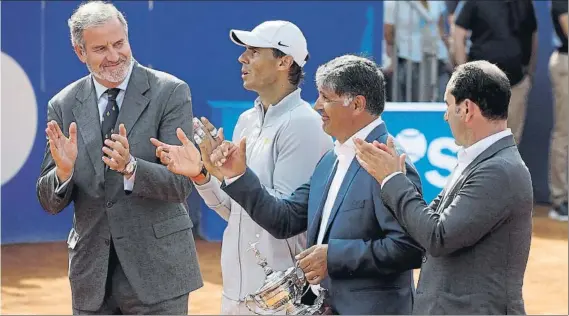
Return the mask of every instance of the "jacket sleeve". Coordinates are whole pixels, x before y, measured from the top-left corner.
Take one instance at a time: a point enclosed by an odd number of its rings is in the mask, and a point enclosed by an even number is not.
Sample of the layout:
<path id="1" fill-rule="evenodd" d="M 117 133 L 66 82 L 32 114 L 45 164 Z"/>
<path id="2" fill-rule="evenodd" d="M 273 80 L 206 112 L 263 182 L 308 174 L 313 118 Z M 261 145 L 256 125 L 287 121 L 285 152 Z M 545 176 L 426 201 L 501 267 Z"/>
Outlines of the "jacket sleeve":
<path id="1" fill-rule="evenodd" d="M 485 165 L 476 169 L 466 181 L 447 208 L 439 212 L 428 206 L 412 186 L 410 181 L 402 175 L 398 175 L 386 183 L 382 190 L 382 199 L 402 225 L 415 240 L 425 248 L 428 253 L 434 257 L 446 255 L 458 250 L 475 244 L 495 227 L 505 221 L 509 215 L 504 204 L 512 193 L 504 188 L 512 187 L 504 170 L 498 165 Z"/>
<path id="2" fill-rule="evenodd" d="M 49 141 L 46 140 L 46 146 L 41 167 L 40 175 L 36 183 L 36 193 L 40 204 L 44 210 L 51 214 L 57 214 L 70 204 L 74 187 L 73 176 L 63 184 L 60 185 L 56 173 L 56 166 L 50 152 Z M 61 109 L 50 101 L 48 104 L 47 122 L 52 120 L 56 121 L 60 128 L 67 137 L 69 137 L 68 132 L 69 128 L 62 125 Z"/>
<path id="3" fill-rule="evenodd" d="M 282 199 L 272 196 L 261 184 L 258 178 L 253 171 L 247 168 L 245 173 L 229 185 L 222 184 L 222 189 L 234 200 L 243 207 L 253 220 L 266 230 L 273 236 L 278 239 L 284 239 L 289 238 L 306 231 L 307 227 L 308 205 L 308 199 L 310 187 L 310 181 L 296 189 L 290 197 Z"/>

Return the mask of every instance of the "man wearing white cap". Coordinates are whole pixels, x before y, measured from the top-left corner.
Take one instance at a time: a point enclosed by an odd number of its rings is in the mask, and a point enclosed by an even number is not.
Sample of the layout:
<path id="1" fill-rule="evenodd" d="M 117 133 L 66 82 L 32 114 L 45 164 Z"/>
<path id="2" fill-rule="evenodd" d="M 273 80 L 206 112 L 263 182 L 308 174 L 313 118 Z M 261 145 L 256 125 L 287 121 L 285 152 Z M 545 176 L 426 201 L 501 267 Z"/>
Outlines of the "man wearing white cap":
<path id="1" fill-rule="evenodd" d="M 233 141 L 247 136 L 247 163 L 261 179 L 261 183 L 275 196 L 281 198 L 289 195 L 300 185 L 308 180 L 320 158 L 333 147 L 332 139 L 321 129 L 321 117 L 306 101 L 302 100 L 299 85 L 304 76 L 303 68 L 309 56 L 305 37 L 297 26 L 287 21 L 268 21 L 257 26 L 252 31 L 230 30 L 230 40 L 246 49 L 238 58 L 242 66 L 241 73 L 245 89 L 258 93 L 253 107 L 240 115 L 233 134 Z M 246 296 L 255 292 L 262 286 L 265 279 L 265 272 L 258 264 L 253 251 L 247 251 L 253 242 L 273 270 L 285 270 L 294 265 L 294 257 L 305 249 L 306 243 L 305 233 L 286 239 L 276 239 L 252 220 L 248 214 L 220 188 L 222 176 L 209 159 L 213 147 L 217 147 L 224 136 L 213 138 L 207 136 L 200 145 L 201 155 L 204 167 L 202 173 L 182 167 L 171 171 L 191 177 L 198 191 L 208 206 L 229 222 L 223 236 L 221 262 L 223 279 L 222 314 L 251 314 L 244 302 Z M 198 153 L 191 143 L 177 149 Z M 211 132 L 216 128 L 208 121 L 202 118 L 205 127 Z M 165 151 L 172 153 L 174 146 L 163 144 Z"/>

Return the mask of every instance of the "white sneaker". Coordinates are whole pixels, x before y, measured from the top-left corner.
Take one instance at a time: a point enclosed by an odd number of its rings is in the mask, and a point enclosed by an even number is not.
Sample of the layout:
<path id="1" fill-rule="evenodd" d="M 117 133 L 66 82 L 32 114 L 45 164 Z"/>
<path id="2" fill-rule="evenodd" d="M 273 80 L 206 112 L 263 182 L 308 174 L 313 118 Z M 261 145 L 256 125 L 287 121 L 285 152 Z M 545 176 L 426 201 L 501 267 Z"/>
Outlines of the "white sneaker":
<path id="1" fill-rule="evenodd" d="M 557 207 L 553 208 L 549 211 L 549 218 L 550 218 L 554 220 L 567 222 L 569 218 L 568 213 L 567 202 L 565 202 L 565 203 Z"/>

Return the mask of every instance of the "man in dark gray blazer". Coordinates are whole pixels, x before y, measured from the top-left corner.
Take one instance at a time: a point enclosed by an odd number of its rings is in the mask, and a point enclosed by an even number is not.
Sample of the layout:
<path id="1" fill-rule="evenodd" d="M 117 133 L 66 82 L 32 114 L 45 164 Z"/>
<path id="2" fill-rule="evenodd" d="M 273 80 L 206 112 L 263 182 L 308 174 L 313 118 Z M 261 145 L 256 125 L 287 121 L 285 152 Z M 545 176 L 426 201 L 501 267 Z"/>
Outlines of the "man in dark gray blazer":
<path id="1" fill-rule="evenodd" d="M 113 5 L 100 2 L 89 2 L 80 6 L 69 21 L 73 46 L 80 60 L 86 64 L 91 74 L 67 86 L 50 100 L 48 106 L 47 146 L 36 189 L 41 206 L 51 214 L 57 214 L 72 202 L 74 203 L 74 222 L 68 239 L 69 267 L 73 314 L 188 314 L 188 293 L 203 286 L 191 229 L 193 225 L 184 204 L 191 190 L 191 182 L 187 178 L 173 174 L 155 158 L 155 150 L 149 138 L 178 143 L 175 128 L 179 127 L 192 134 L 192 111 L 189 87 L 186 83 L 168 74 L 143 67 L 133 59 L 128 40 L 128 26 L 123 16 Z"/>
<path id="2" fill-rule="evenodd" d="M 426 249 L 428 255 L 422 266 L 413 310 L 414 314 L 525 314 L 522 288 L 530 247 L 532 224 L 533 194 L 530 174 L 519 153 L 512 134 L 507 127 L 508 106 L 511 93 L 508 78 L 498 67 L 485 61 L 475 61 L 459 66 L 448 83 L 445 98 L 448 107 L 445 115 L 458 145 L 463 147 L 458 154 L 458 163 L 442 193 L 428 206 L 405 175 L 404 154 L 399 156 L 394 148 L 392 139 L 388 144 L 371 144 L 361 140 L 357 141 L 358 159 L 362 165 L 381 185 L 381 198 L 405 230 L 421 245 Z"/>

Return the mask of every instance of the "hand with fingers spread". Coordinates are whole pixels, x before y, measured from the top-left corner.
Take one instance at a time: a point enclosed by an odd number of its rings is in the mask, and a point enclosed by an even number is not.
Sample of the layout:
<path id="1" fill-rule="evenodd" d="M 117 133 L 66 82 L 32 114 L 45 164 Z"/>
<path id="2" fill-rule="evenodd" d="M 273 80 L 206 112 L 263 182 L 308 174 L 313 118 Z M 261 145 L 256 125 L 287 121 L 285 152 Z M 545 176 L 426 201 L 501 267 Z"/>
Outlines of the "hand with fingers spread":
<path id="1" fill-rule="evenodd" d="M 202 116 L 201 122 L 205 128 L 205 136 L 199 144 L 200 149 L 203 163 L 208 172 L 220 180 L 223 180 L 223 175 L 220 171 L 211 161 L 210 157 L 214 149 L 221 145 L 224 140 L 223 128 L 216 129 L 214 125 L 206 118 Z M 198 127 L 194 123 L 194 131 Z"/>
<path id="2" fill-rule="evenodd" d="M 124 124 L 119 124 L 119 134 L 112 134 L 110 139 L 105 139 L 104 144 L 105 146 L 101 149 L 105 155 L 103 155 L 102 159 L 107 166 L 111 169 L 116 171 L 121 172 L 125 169 L 130 160 L 130 150 L 128 141 L 127 136 L 127 132 Z"/>
<path id="3" fill-rule="evenodd" d="M 69 127 L 69 137 L 65 137 L 56 121 L 52 120 L 47 125 L 46 132 L 50 148 L 51 155 L 56 165 L 56 174 L 60 182 L 65 182 L 71 176 L 77 156 L 78 151 L 77 146 L 77 127 L 75 122 L 72 122 Z"/>
<path id="4" fill-rule="evenodd" d="M 167 166 L 168 170 L 176 174 L 182 175 L 189 178 L 193 178 L 200 174 L 202 167 L 201 157 L 200 153 L 181 128 L 177 128 L 176 133 L 179 140 L 181 141 L 182 145 L 172 145 L 164 143 L 154 138 L 149 139 L 156 148 L 156 154 L 163 164 Z"/>
<path id="5" fill-rule="evenodd" d="M 361 139 L 355 139 L 356 151 L 356 158 L 362 167 L 376 179 L 381 184 L 386 177 L 396 172 L 406 173 L 405 160 L 406 156 L 405 154 L 399 155 L 395 147 L 393 138 L 390 135 L 387 141 L 387 145 L 374 141 L 373 143 L 369 143 Z"/>
<path id="6" fill-rule="evenodd" d="M 296 256 L 296 260 L 299 260 L 299 266 L 305 274 L 306 280 L 311 284 L 315 285 L 320 284 L 323 279 L 328 275 L 327 264 L 327 255 L 328 245 L 324 244 L 315 245 L 305 250 Z"/>
<path id="7" fill-rule="evenodd" d="M 213 151 L 210 157 L 211 162 L 216 166 L 225 178 L 232 178 L 243 174 L 246 170 L 246 138 L 242 138 L 238 146 L 231 142 L 225 141 Z"/>

